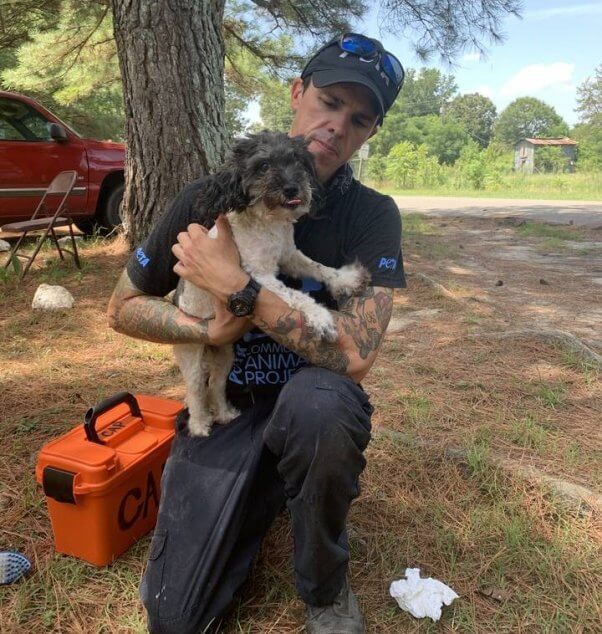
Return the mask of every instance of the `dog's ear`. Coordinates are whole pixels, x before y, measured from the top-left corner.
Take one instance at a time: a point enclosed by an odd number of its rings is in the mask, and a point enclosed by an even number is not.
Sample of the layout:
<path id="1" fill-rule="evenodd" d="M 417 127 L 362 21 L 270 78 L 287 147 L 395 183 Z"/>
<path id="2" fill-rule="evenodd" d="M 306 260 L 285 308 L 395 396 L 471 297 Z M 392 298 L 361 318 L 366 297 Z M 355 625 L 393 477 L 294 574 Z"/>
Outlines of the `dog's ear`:
<path id="1" fill-rule="evenodd" d="M 231 211 L 241 211 L 249 205 L 249 198 L 244 194 L 240 172 L 229 170 L 223 170 L 207 178 L 205 185 L 200 191 L 196 200 L 196 206 L 200 216 L 201 224 L 207 227 L 212 227 L 218 215 Z"/>
<path id="2" fill-rule="evenodd" d="M 253 156 L 260 141 L 260 134 L 250 134 L 235 141 L 229 152 L 224 165 L 225 169 L 234 170 L 238 170 L 248 157 Z"/>

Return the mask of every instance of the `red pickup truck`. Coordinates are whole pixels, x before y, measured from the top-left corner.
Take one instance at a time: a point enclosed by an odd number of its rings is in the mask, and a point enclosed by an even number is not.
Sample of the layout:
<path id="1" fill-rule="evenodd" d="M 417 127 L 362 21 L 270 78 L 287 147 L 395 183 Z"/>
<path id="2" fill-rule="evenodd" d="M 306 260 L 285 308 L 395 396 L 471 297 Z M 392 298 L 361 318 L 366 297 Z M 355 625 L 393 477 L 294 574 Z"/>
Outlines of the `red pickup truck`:
<path id="1" fill-rule="evenodd" d="M 76 170 L 78 175 L 74 190 L 68 201 L 69 212 L 80 229 L 85 233 L 90 233 L 96 228 L 106 231 L 120 223 L 120 206 L 124 189 L 124 166 L 125 144 L 108 141 L 98 141 L 84 138 L 33 99 L 14 93 L 0 91 L 0 224 L 29 219 L 33 213 L 45 190 L 55 175 L 64 170 Z"/>

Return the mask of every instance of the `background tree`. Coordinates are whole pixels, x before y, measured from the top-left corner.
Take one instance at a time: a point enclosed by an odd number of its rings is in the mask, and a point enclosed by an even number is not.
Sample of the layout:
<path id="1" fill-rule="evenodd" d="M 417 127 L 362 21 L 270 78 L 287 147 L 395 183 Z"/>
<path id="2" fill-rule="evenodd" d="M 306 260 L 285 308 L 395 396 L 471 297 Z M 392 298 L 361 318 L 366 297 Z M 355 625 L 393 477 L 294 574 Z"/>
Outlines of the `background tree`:
<path id="1" fill-rule="evenodd" d="M 452 98 L 457 91 L 454 77 L 450 75 L 445 75 L 435 68 L 423 68 L 417 71 L 413 69 L 407 69 L 404 86 L 399 96 L 386 117 L 381 130 L 370 142 L 371 153 L 386 156 L 394 145 L 401 141 L 406 140 L 418 145 L 425 142 L 429 127 L 433 125 L 432 119 L 439 117 L 441 111 Z"/>
<path id="2" fill-rule="evenodd" d="M 573 138 L 579 142 L 577 166 L 581 170 L 597 170 L 602 169 L 602 64 L 596 68 L 594 77 L 586 79 L 577 89 L 578 99 L 577 111 L 581 114 L 581 121 L 572 131 Z"/>
<path id="3" fill-rule="evenodd" d="M 482 147 L 486 147 L 489 143 L 491 139 L 493 126 L 496 118 L 496 108 L 492 101 L 487 97 L 478 93 L 460 95 L 454 98 L 444 110 L 444 116 L 448 119 L 456 122 L 462 125 L 472 139 Z"/>
<path id="4" fill-rule="evenodd" d="M 290 129 L 293 117 L 293 113 L 290 106 L 290 86 L 289 82 L 274 79 L 265 82 L 259 97 L 260 113 L 261 122 L 256 126 L 260 129 L 264 128 L 286 132 Z"/>
<path id="5" fill-rule="evenodd" d="M 509 147 L 514 146 L 521 138 L 548 137 L 562 137 L 568 135 L 569 130 L 567 124 L 558 114 L 553 107 L 533 97 L 523 97 L 515 100 L 501 113 L 494 127 L 494 134 L 502 142 Z"/>
<path id="6" fill-rule="evenodd" d="M 582 122 L 587 124 L 596 123 L 601 124 L 602 114 L 602 63 L 595 70 L 595 74 L 593 78 L 588 78 L 577 88 L 578 102 L 578 106 L 576 110 L 580 113 Z"/>
<path id="7" fill-rule="evenodd" d="M 407 70 L 403 88 L 390 113 L 398 113 L 408 116 L 439 115 L 457 92 L 457 86 L 453 75 L 446 75 L 437 69 L 425 67 L 418 70 L 411 69 Z"/>
<path id="8" fill-rule="evenodd" d="M 430 154 L 437 157 L 439 163 L 450 165 L 454 163 L 459 156 L 462 149 L 471 139 L 462 125 L 452 120 L 446 120 L 438 117 L 433 119 L 433 124 L 425 141 L 425 144 Z"/>

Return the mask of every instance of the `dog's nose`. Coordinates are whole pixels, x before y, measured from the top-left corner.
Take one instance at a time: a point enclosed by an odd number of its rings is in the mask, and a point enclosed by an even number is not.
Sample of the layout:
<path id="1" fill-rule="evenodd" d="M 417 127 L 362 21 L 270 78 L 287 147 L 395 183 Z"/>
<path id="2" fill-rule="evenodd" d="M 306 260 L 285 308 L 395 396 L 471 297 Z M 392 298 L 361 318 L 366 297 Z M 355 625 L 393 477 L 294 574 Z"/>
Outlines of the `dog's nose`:
<path id="1" fill-rule="evenodd" d="M 288 185 L 283 188 L 283 192 L 286 198 L 289 199 L 294 198 L 298 196 L 299 190 L 297 186 L 295 185 Z"/>

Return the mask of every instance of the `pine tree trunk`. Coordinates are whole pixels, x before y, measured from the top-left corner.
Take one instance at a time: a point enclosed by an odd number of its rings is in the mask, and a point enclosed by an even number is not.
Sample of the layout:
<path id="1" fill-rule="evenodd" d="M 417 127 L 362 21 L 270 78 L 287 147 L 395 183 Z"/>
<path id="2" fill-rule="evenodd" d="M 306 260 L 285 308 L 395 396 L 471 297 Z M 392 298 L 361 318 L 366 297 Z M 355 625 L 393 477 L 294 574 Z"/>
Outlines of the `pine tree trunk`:
<path id="1" fill-rule="evenodd" d="M 170 201 L 187 183 L 216 168 L 223 159 L 226 142 L 223 75 L 224 67 L 224 46 L 221 30 L 225 0 L 112 0 L 115 35 L 123 84 L 126 119 L 127 152 L 125 173 L 126 187 L 123 206 L 124 224 L 129 245 L 133 248 L 147 235 L 154 222 L 165 210 Z"/>

